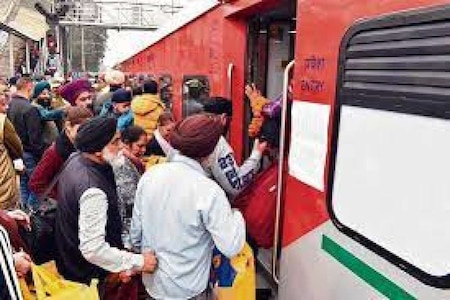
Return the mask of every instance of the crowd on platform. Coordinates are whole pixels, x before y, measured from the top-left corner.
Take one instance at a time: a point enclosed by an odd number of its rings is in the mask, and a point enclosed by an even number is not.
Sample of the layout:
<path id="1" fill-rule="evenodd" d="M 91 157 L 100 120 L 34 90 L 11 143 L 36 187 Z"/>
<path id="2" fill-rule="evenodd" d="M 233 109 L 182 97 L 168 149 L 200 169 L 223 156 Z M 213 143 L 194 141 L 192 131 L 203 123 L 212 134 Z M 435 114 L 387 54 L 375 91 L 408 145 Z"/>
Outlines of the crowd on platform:
<path id="1" fill-rule="evenodd" d="M 226 139 L 232 115 L 231 100 L 214 96 L 204 103 L 202 111 L 177 121 L 159 96 L 158 82 L 151 78 L 141 78 L 131 87 L 122 72 L 113 70 L 99 77 L 93 82 L 85 78 L 68 81 L 57 77 L 37 81 L 27 76 L 0 81 L 0 219 L 2 238 L 11 240 L 12 252 L 3 255 L 12 255 L 17 276 L 26 277 L 32 263 L 34 249 L 26 251 L 3 219 L 13 219 L 30 227 L 30 217 L 47 199 L 55 199 L 57 204 L 54 228 L 55 260 L 58 272 L 67 280 L 89 284 L 94 277 L 100 279 L 99 291 L 102 298 L 108 299 L 108 278 L 115 273 L 123 284 L 137 278 L 141 283 L 140 297 L 144 299 L 207 299 L 207 288 L 214 246 L 227 257 L 233 257 L 241 251 L 246 240 L 245 222 L 240 212 L 231 208 L 231 203 L 252 181 L 257 173 L 267 144 L 256 139 L 250 157 L 240 165 L 235 161 L 233 150 Z M 12 293 L 12 287 L 6 278 L 0 278 L 0 293 Z"/>

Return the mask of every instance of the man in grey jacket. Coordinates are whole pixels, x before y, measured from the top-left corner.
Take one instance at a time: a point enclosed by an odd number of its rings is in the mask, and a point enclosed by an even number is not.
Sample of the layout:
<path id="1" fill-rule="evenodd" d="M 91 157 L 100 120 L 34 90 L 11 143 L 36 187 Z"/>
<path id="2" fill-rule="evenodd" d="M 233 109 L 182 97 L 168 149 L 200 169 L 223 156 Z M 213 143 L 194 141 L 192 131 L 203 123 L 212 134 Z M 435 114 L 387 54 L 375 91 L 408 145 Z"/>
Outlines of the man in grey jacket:
<path id="1" fill-rule="evenodd" d="M 261 142 L 256 138 L 250 157 L 239 167 L 234 157 L 234 153 L 232 148 L 227 141 L 224 136 L 226 136 L 231 122 L 232 114 L 232 104 L 230 100 L 220 97 L 213 97 L 205 104 L 204 108 L 205 112 L 220 116 L 222 123 L 224 126 L 224 131 L 213 153 L 203 165 L 204 168 L 225 191 L 231 201 L 241 193 L 253 180 L 259 169 L 261 158 L 267 146 L 267 142 Z"/>

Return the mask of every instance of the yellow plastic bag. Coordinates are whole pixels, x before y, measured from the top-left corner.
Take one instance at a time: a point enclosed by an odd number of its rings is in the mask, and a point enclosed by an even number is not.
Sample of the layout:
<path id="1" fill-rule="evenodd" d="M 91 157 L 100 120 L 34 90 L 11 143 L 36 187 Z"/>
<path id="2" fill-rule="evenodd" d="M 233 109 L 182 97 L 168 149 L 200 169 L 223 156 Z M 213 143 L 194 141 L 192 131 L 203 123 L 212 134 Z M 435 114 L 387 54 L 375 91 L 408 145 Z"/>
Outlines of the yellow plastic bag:
<path id="1" fill-rule="evenodd" d="M 55 264 L 47 264 L 39 266 L 33 264 L 31 268 L 34 287 L 34 293 L 27 285 L 23 278 L 20 283 L 24 300 L 76 300 L 80 299 L 87 300 L 99 300 L 97 288 L 98 280 L 92 280 L 91 285 L 87 286 L 83 284 L 70 281 L 63 279 L 58 273 L 54 265 Z"/>
<path id="2" fill-rule="evenodd" d="M 253 252 L 249 245 L 245 244 L 244 248 L 239 254 L 232 258 L 228 259 L 216 249 L 214 250 L 213 263 L 213 268 L 214 280 L 213 285 L 214 289 L 215 299 L 220 300 L 254 300 L 256 297 L 256 282 L 255 265 Z"/>
<path id="3" fill-rule="evenodd" d="M 147 170 L 156 165 L 159 164 L 167 162 L 167 158 L 163 156 L 153 155 L 145 157 L 144 156 L 144 161 L 146 170 Z"/>

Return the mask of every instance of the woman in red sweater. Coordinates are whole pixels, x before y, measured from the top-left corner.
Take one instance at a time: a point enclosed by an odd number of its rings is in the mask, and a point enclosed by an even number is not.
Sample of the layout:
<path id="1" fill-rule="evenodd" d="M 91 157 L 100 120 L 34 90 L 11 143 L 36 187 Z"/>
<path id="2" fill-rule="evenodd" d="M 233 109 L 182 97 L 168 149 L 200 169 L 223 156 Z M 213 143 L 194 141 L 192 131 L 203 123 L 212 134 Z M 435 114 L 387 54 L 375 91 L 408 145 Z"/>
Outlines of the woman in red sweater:
<path id="1" fill-rule="evenodd" d="M 39 198 L 42 197 L 53 178 L 59 174 L 61 168 L 72 153 L 76 151 L 73 143 L 79 127 L 82 124 L 93 117 L 92 113 L 89 109 L 81 107 L 70 107 L 67 112 L 65 120 L 65 125 L 64 129 L 53 144 L 45 151 L 40 161 L 34 171 L 29 182 L 29 187 L 32 192 L 36 194 Z M 56 185 L 47 196 L 51 197 L 55 199 L 57 195 Z"/>

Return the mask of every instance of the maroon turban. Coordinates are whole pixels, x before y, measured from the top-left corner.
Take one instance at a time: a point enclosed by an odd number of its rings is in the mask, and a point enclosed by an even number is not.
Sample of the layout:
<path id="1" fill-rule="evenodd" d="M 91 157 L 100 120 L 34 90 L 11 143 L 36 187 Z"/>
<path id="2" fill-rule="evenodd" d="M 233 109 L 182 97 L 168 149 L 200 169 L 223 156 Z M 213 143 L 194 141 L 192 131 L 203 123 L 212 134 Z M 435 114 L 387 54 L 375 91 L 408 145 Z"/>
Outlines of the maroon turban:
<path id="1" fill-rule="evenodd" d="M 91 91 L 92 89 L 90 82 L 86 79 L 79 79 L 67 84 L 62 87 L 60 92 L 61 96 L 73 106 L 75 106 L 75 101 L 81 93 L 85 92 L 86 91 Z"/>
<path id="2" fill-rule="evenodd" d="M 170 141 L 171 145 L 185 156 L 196 159 L 206 157 L 213 152 L 224 130 L 222 123 L 219 117 L 209 114 L 198 114 L 186 118 L 177 124 L 171 134 Z"/>

